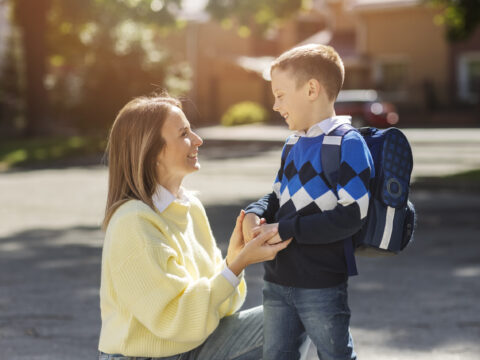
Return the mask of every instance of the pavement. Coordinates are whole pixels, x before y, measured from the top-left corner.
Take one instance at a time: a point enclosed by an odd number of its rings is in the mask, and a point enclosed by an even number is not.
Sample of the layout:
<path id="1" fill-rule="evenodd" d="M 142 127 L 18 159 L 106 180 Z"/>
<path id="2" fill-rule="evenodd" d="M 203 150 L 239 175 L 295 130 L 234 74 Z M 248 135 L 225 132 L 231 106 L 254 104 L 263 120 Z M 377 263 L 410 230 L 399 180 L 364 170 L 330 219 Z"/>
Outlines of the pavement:
<path id="1" fill-rule="evenodd" d="M 480 168 L 480 128 L 462 128 L 458 129 L 440 128 L 415 128 L 411 129 L 402 129 L 411 144 L 414 160 L 414 167 L 412 175 L 414 180 L 420 178 L 446 175 Z M 284 126 L 269 126 L 253 124 L 234 127 L 212 126 L 199 129 L 199 134 L 210 142 L 227 145 L 232 143 L 249 142 L 268 144 L 281 143 L 292 133 Z"/>
<path id="2" fill-rule="evenodd" d="M 0 289 L 0 360 L 41 359 L 75 359 L 95 358 L 100 324 L 98 294 L 103 233 L 99 229 L 106 197 L 107 173 L 102 165 L 14 171 L 0 173 Z M 480 346 L 480 193 L 440 189 L 416 188 L 410 193 L 418 211 L 419 219 L 414 243 L 398 256 L 386 258 L 358 258 L 360 275 L 350 280 L 351 326 L 359 359 L 378 360 L 437 359 L 442 360 L 479 359 Z M 199 196 L 205 205 L 217 241 L 224 252 L 238 210 L 271 189 L 271 184 L 278 166 L 281 143 L 289 132 L 280 127 L 247 126 L 238 128 L 221 129 L 217 127 L 198 129 L 206 141 L 200 152 L 201 170 L 186 178 L 185 186 L 199 191 Z M 479 167 L 480 133 L 478 129 L 453 129 L 436 131 L 417 129 L 406 131 L 414 149 L 416 177 L 432 173 L 443 174 Z M 261 304 L 262 265 L 253 265 L 245 271 L 249 288 L 245 308 Z M 316 359 L 313 346 L 309 353 L 309 360 Z"/>

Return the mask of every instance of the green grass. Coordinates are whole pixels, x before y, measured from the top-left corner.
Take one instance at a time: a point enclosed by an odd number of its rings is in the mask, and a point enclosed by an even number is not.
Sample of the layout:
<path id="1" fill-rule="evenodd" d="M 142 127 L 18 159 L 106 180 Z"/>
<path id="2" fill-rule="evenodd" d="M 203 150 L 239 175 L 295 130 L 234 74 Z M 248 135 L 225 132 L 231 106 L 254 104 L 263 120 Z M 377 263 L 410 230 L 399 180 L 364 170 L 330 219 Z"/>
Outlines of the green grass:
<path id="1" fill-rule="evenodd" d="M 433 177 L 420 177 L 416 179 L 412 185 L 417 188 L 434 189 L 446 189 L 463 191 L 478 192 L 480 191 L 480 169 L 475 169 L 467 171 L 449 175 Z"/>
<path id="2" fill-rule="evenodd" d="M 455 174 L 444 176 L 445 179 L 451 180 L 455 180 L 476 181 L 480 181 L 480 169 L 474 169 L 476 170 L 472 170 Z"/>
<path id="3" fill-rule="evenodd" d="M 73 136 L 69 137 L 55 137 L 17 140 L 2 140 L 0 143 L 0 169 L 8 169 L 14 167 L 21 167 L 42 164 L 47 164 L 59 160 L 90 155 L 99 154 L 104 151 L 106 144 L 106 138 L 97 136 Z"/>

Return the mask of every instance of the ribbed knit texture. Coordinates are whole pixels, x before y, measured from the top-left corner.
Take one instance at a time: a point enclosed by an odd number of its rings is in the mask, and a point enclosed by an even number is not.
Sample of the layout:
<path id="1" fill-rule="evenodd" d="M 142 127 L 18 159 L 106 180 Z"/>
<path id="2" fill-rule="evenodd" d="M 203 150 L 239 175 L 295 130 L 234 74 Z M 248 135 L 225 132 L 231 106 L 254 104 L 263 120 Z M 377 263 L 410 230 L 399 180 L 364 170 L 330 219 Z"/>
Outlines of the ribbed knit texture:
<path id="1" fill-rule="evenodd" d="M 119 353 L 127 356 L 162 357 L 186 352 L 200 345 L 216 328 L 221 318 L 238 310 L 243 303 L 246 295 L 246 285 L 244 279 L 235 290 L 222 274 L 222 257 L 213 237 L 204 208 L 199 200 L 190 195 L 191 200 L 189 204 L 174 202 L 160 214 L 142 202 L 133 200 L 122 205 L 114 214 L 108 226 L 103 248 L 100 299 L 102 323 L 99 345 L 99 350 L 108 353 Z"/>

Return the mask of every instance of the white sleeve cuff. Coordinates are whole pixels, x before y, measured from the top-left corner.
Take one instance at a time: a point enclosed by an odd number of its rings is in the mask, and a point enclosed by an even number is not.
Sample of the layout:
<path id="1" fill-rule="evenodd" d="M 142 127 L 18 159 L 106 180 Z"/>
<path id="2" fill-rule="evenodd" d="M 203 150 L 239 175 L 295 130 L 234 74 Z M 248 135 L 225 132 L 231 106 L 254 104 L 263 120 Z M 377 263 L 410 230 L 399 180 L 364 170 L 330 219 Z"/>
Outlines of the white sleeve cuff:
<path id="1" fill-rule="evenodd" d="M 235 289 L 240 283 L 240 281 L 243 276 L 243 270 L 242 273 L 237 277 L 226 265 L 226 261 L 224 261 L 223 264 L 223 269 L 221 273 L 231 284 Z"/>

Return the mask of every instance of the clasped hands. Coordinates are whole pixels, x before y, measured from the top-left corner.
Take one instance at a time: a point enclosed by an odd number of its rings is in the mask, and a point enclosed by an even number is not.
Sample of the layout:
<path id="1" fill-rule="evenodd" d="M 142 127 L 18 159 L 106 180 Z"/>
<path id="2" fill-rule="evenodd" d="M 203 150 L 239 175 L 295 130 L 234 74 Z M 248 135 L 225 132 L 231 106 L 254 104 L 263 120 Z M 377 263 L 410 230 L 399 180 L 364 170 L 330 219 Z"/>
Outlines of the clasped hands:
<path id="1" fill-rule="evenodd" d="M 236 224 L 231 237 L 226 258 L 227 264 L 231 271 L 237 275 L 247 266 L 251 264 L 261 262 L 275 258 L 276 254 L 288 246 L 292 239 L 283 241 L 278 234 L 278 224 L 266 224 L 264 219 L 260 219 L 256 214 L 247 214 L 242 210 L 237 218 Z"/>
<path id="2" fill-rule="evenodd" d="M 250 214 L 246 214 L 242 226 L 243 234 L 245 243 L 247 243 L 257 236 L 270 236 L 266 242 L 267 244 L 272 245 L 283 242 L 278 232 L 278 223 L 267 224 L 265 219 L 259 217 L 252 213 L 248 213 Z"/>

